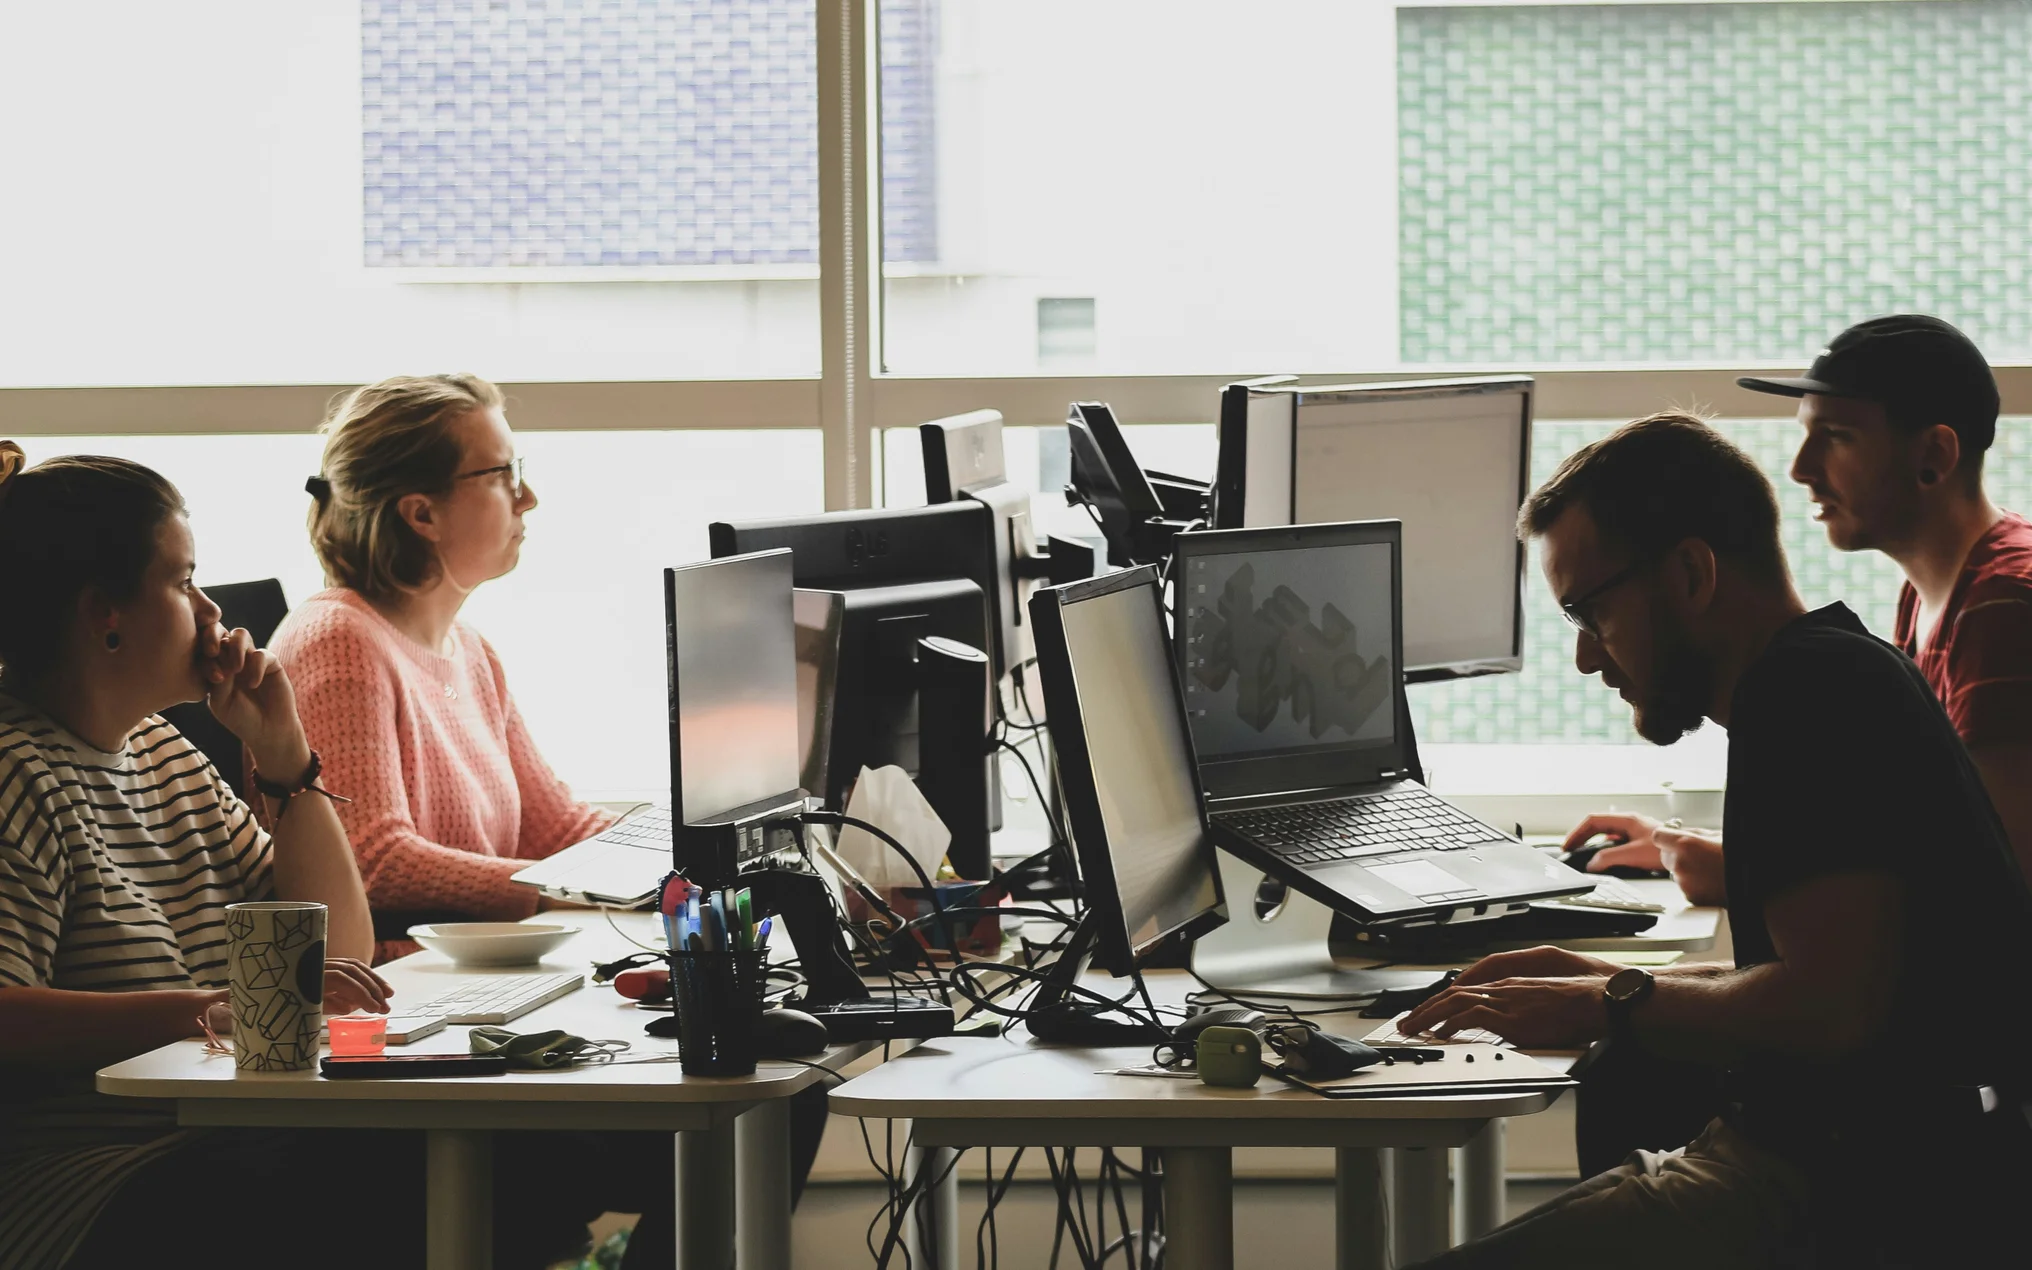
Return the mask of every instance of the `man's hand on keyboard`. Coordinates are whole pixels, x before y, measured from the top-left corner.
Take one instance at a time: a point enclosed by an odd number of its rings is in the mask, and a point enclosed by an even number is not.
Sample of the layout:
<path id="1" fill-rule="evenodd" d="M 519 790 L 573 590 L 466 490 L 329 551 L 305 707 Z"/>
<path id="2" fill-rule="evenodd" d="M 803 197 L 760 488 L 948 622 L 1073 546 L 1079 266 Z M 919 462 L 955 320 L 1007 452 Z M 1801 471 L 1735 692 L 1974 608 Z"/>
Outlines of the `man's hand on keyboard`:
<path id="1" fill-rule="evenodd" d="M 1409 1037 L 1429 1032 L 1444 1038 L 1467 1028 L 1490 1031 L 1523 1049 L 1582 1049 L 1608 1032 L 1608 1021 L 1604 993 L 1607 975 L 1597 974 L 1573 977 L 1512 977 L 1470 984 L 1465 973 L 1454 984 L 1413 1010 L 1399 1027 Z"/>
<path id="2" fill-rule="evenodd" d="M 1618 964 L 1551 945 L 1491 954 L 1470 965 L 1457 976 L 1453 986 L 1485 984 L 1505 979 L 1522 978 L 1564 978 L 1612 975 L 1624 967 Z"/>

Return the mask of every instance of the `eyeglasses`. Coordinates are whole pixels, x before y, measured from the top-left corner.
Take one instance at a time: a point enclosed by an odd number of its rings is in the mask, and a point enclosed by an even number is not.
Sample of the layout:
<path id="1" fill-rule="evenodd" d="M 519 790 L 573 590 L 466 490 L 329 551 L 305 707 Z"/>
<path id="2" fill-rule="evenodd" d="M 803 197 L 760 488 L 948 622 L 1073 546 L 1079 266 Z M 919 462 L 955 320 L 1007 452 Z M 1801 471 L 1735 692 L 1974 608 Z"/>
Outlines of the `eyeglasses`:
<path id="1" fill-rule="evenodd" d="M 1558 602 L 1563 616 L 1574 627 L 1592 638 L 1599 639 L 1600 633 L 1591 608 L 1595 601 L 1628 581 L 1640 571 L 1661 557 L 1647 554 L 1634 561 L 1584 593 L 1572 599 Z"/>
<path id="2" fill-rule="evenodd" d="M 454 480 L 463 480 L 491 476 L 499 474 L 508 474 L 510 478 L 508 484 L 511 495 L 518 500 L 524 495 L 524 459 L 518 455 L 508 463 L 458 474 Z"/>

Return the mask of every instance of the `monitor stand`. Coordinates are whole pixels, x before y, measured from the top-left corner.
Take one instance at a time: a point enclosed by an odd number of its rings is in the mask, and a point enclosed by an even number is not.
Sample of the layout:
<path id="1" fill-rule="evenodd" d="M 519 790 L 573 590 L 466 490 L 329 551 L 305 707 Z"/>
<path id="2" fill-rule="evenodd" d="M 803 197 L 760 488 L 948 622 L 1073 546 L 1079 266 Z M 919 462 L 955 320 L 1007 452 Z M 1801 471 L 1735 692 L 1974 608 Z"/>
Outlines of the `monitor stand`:
<path id="1" fill-rule="evenodd" d="M 1193 946 L 1192 970 L 1209 985 L 1243 998 L 1294 998 L 1310 1000 L 1370 999 L 1385 991 L 1426 987 L 1439 976 L 1433 970 L 1355 969 L 1336 964 L 1328 942 L 1334 911 L 1295 890 L 1287 890 L 1282 904 L 1265 919 L 1257 917 L 1256 894 L 1266 876 L 1226 850 L 1216 850 L 1229 917 L 1228 923 L 1200 937 Z"/>
<path id="2" fill-rule="evenodd" d="M 1071 991 L 1090 964 L 1098 942 L 1098 926 L 1092 914 L 1082 917 L 1056 960 L 1047 968 L 1041 985 L 1028 1004 L 1025 1028 L 1035 1039 L 1048 1043 L 1096 1046 L 1158 1044 L 1170 1038 L 1167 1029 L 1127 1017 L 1115 1009 Z M 1134 1002 L 1132 1008 L 1141 1008 L 1143 1002 Z"/>

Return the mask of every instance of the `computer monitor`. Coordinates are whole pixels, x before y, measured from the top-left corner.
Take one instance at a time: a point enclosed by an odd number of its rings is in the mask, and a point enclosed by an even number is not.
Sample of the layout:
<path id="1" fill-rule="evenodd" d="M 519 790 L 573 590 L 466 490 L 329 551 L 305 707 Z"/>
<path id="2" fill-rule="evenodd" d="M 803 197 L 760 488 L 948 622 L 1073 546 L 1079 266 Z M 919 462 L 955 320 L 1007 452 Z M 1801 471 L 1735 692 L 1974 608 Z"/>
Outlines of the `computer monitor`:
<path id="1" fill-rule="evenodd" d="M 841 592 L 801 589 L 793 591 L 796 660 L 801 788 L 822 793 L 827 785 L 830 751 L 829 742 L 837 691 L 841 637 L 844 621 L 845 595 Z"/>
<path id="2" fill-rule="evenodd" d="M 1041 678 L 1067 818 L 1084 885 L 1095 962 L 1120 976 L 1169 938 L 1194 939 L 1228 920 L 1196 767 L 1192 741 L 1170 652 L 1157 570 L 1146 566 L 1038 592 L 1031 600 Z"/>
<path id="3" fill-rule="evenodd" d="M 967 498 L 986 507 L 990 520 L 989 548 L 993 556 L 993 576 L 984 580 L 992 639 L 987 649 L 998 679 L 1029 656 L 1022 642 L 1023 604 L 1030 580 L 1047 575 L 1050 564 L 1039 555 L 1031 522 L 1029 493 L 1008 480 L 1000 412 L 979 410 L 919 425 L 928 503 L 939 506 Z"/>
<path id="4" fill-rule="evenodd" d="M 986 741 L 993 727 L 986 661 L 971 678 L 964 658 L 945 656 L 933 636 L 985 652 L 991 643 L 985 594 L 995 575 L 988 544 L 989 512 L 972 500 L 919 508 L 839 512 L 785 520 L 713 523 L 708 532 L 715 558 L 788 547 L 795 586 L 844 594 L 825 790 L 826 805 L 842 811 L 862 767 L 901 766 L 912 775 L 954 836 L 949 851 L 955 868 L 968 878 L 989 876 L 988 836 L 1000 823 L 998 771 Z M 928 711 L 933 734 L 971 733 L 981 738 L 980 748 L 919 745 Z M 986 824 L 974 823 L 982 817 L 982 782 L 986 783 Z"/>
<path id="5" fill-rule="evenodd" d="M 741 849 L 712 828 L 773 807 L 802 811 L 791 553 L 779 549 L 664 570 L 674 867 L 700 883 L 730 879 L 744 861 Z"/>
<path id="6" fill-rule="evenodd" d="M 1205 481 L 1144 469 L 1139 465 L 1110 406 L 1099 402 L 1075 402 L 1070 405 L 1067 422 L 1072 498 L 1087 506 L 1100 526 L 1108 547 L 1108 561 L 1121 568 L 1134 564 L 1160 564 L 1168 557 L 1171 538 L 1188 527 L 1205 523 L 1213 487 Z"/>
<path id="7" fill-rule="evenodd" d="M 1411 682 L 1522 669 L 1522 587 L 1525 553 L 1515 534 L 1515 517 L 1528 490 L 1533 381 L 1525 375 L 1295 389 L 1253 388 L 1233 408 L 1224 400 L 1217 516 L 1223 528 L 1389 519 L 1404 525 L 1404 669 Z"/>

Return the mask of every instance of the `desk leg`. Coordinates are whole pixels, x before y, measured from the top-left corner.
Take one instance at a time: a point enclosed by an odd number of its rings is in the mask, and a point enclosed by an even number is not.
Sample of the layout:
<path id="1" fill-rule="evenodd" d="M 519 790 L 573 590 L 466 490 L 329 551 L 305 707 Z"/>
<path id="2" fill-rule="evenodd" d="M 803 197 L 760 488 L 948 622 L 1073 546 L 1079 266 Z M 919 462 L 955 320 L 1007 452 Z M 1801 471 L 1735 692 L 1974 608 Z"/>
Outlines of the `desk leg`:
<path id="1" fill-rule="evenodd" d="M 913 1266 L 921 1270 L 960 1270 L 959 1182 L 955 1150 L 950 1147 L 911 1147 L 906 1156 L 906 1178 L 927 1178 L 927 1190 L 917 1199 L 908 1231 Z M 934 1184 L 929 1179 L 941 1179 Z"/>
<path id="2" fill-rule="evenodd" d="M 1231 1152 L 1227 1147 L 1166 1147 L 1164 1153 L 1165 1270 L 1234 1270 L 1233 1194 Z"/>
<path id="3" fill-rule="evenodd" d="M 742 1270 L 790 1270 L 792 1259 L 792 1222 L 789 1100 L 775 1099 L 755 1105 L 736 1120 L 736 1156 L 739 1176 L 737 1192 L 737 1227 L 738 1263 Z"/>
<path id="4" fill-rule="evenodd" d="M 1336 1270 L 1390 1270 L 1387 1177 L 1389 1152 L 1374 1148 L 1344 1148 L 1336 1148 L 1335 1212 L 1336 1216 Z"/>
<path id="5" fill-rule="evenodd" d="M 429 1270 L 489 1270 L 493 1263 L 492 1232 L 492 1135 L 488 1131 L 436 1129 L 426 1131 L 426 1185 L 427 1207 L 426 1258 Z"/>
<path id="6" fill-rule="evenodd" d="M 1456 1170 L 1455 1222 L 1457 1243 L 1463 1243 L 1494 1230 L 1504 1222 L 1506 1206 L 1506 1120 L 1494 1117 L 1459 1152 Z"/>
<path id="7" fill-rule="evenodd" d="M 1450 1189 L 1448 1175 L 1449 1153 L 1447 1148 L 1401 1147 L 1393 1149 L 1393 1174 L 1394 1248 L 1396 1264 L 1406 1265 L 1438 1255 L 1450 1246 Z"/>
<path id="8" fill-rule="evenodd" d="M 700 1130 L 679 1132 L 676 1136 L 676 1194 L 678 1270 L 735 1270 L 735 1127 L 731 1122 Z"/>

